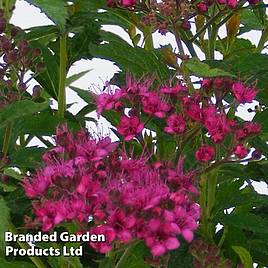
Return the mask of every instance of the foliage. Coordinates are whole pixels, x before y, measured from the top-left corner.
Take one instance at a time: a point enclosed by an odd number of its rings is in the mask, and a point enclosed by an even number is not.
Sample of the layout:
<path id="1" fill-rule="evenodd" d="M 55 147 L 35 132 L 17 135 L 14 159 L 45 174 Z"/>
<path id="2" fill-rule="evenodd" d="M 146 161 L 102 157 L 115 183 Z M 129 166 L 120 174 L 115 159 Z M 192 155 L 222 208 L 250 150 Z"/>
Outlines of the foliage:
<path id="1" fill-rule="evenodd" d="M 25 0 L 35 6 L 51 20 L 51 25 L 33 27 L 23 30 L 9 23 L 15 1 L 2 0 L 0 4 L 0 164 L 1 252 L 0 267 L 98 267 L 102 268 L 141 267 L 253 267 L 254 263 L 261 267 L 268 267 L 268 196 L 255 191 L 254 182 L 268 183 L 268 121 L 268 64 L 267 57 L 268 25 L 265 2 L 259 0 L 175 1 L 119 0 Z M 153 173 L 168 190 L 165 206 L 166 211 L 174 212 L 178 203 L 170 201 L 177 192 L 188 201 L 180 201 L 182 207 L 196 202 L 201 209 L 199 224 L 193 238 L 194 223 L 179 222 L 177 213 L 172 219 L 180 229 L 176 234 L 172 233 L 172 246 L 163 245 L 168 239 L 150 237 L 155 222 L 149 224 L 149 219 L 165 221 L 162 204 L 157 208 L 135 208 L 135 218 L 140 220 L 149 210 L 153 213 L 138 225 L 136 220 L 135 229 L 126 228 L 136 239 L 124 241 L 112 220 L 112 209 L 117 211 L 124 207 L 126 213 L 133 216 L 122 200 L 115 205 L 116 193 L 108 192 L 110 186 L 105 177 L 99 185 L 102 196 L 112 197 L 110 202 L 101 198 L 97 200 L 102 206 L 96 210 L 87 207 L 92 214 L 104 213 L 103 219 L 95 216 L 93 222 L 77 219 L 82 216 L 63 217 L 51 226 L 40 216 L 36 217 L 37 203 L 41 206 L 55 198 L 66 185 L 50 185 L 39 200 L 33 192 L 45 181 L 41 180 L 40 171 L 45 171 L 56 159 L 64 166 L 66 160 L 84 157 L 83 150 L 89 150 L 88 144 L 76 151 L 68 151 L 72 145 L 79 143 L 67 138 L 86 126 L 87 121 L 99 122 L 89 116 L 92 112 L 110 122 L 110 128 L 117 138 L 117 154 L 111 154 L 110 150 L 96 142 L 99 155 L 95 168 L 91 167 L 95 159 L 83 165 L 83 169 L 74 168 L 77 182 L 87 173 L 94 177 L 96 172 L 109 174 L 109 179 L 119 176 L 118 170 L 111 172 L 113 163 L 120 165 L 125 156 L 128 161 L 144 161 L 139 170 L 121 168 L 121 173 L 133 183 L 137 186 L 137 174 Z M 117 236 L 107 244 L 111 252 L 102 251 L 102 246 L 83 243 L 84 257 L 4 257 L 5 243 L 3 237 L 4 232 L 10 230 L 14 233 L 35 232 L 34 228 L 41 229 L 41 223 L 46 224 L 46 231 L 69 231 L 94 230 L 97 226 L 113 227 Z M 105 59 L 113 62 L 120 70 L 104 87 L 99 94 L 72 85 L 91 70 L 67 77 L 68 71 L 81 59 L 90 60 L 94 58 Z M 66 88 L 75 92 L 86 104 L 76 115 L 72 114 L 66 104 Z M 128 38 L 124 38 L 109 31 L 107 25 L 118 26 Z M 46 248 L 50 246 L 63 248 L 64 242 L 52 244 L 40 242 L 40 247 Z M 162 35 L 163 44 L 156 49 L 155 42 L 156 33 Z M 67 136 L 62 138 L 59 125 L 68 124 Z M 243 34 L 256 31 L 255 44 Z M 167 45 L 170 35 L 176 42 L 176 46 Z M 24 248 L 29 246 L 22 243 L 12 243 L 15 247 Z M 226 36 L 220 38 L 219 31 L 226 27 Z M 57 109 L 51 108 L 51 99 L 59 104 Z M 252 115 L 253 119 L 249 121 L 243 119 L 245 114 Z M 125 193 L 120 187 L 117 193 L 130 195 L 131 191 Z M 133 199 L 138 198 L 140 189 L 136 189 Z M 96 204 L 85 197 L 86 204 Z M 39 146 L 31 146 L 37 139 Z M 170 203 L 175 204 L 175 208 L 169 208 Z M 25 76 L 30 72 L 31 79 Z"/>

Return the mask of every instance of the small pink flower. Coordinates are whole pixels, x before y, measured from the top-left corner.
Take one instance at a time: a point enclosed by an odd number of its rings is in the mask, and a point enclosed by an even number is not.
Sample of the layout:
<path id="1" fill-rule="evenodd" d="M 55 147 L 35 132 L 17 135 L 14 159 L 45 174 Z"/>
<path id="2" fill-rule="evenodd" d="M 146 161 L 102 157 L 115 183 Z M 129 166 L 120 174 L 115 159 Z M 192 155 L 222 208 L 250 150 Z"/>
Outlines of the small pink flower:
<path id="1" fill-rule="evenodd" d="M 160 256 L 164 254 L 167 251 L 165 246 L 159 243 L 157 244 L 152 247 L 151 248 L 151 252 L 154 257 Z"/>
<path id="2" fill-rule="evenodd" d="M 103 110 L 110 110 L 117 106 L 121 105 L 120 99 L 123 95 L 121 90 L 120 89 L 116 89 L 113 93 L 109 87 L 109 91 L 110 92 L 106 93 L 105 92 L 101 94 L 96 96 L 97 112 L 97 113 L 99 117 Z"/>
<path id="3" fill-rule="evenodd" d="M 170 106 L 167 103 L 163 102 L 158 94 L 154 92 L 144 93 L 143 96 L 142 100 L 143 108 L 144 112 L 150 115 L 153 115 L 159 118 L 164 118 L 167 111 L 168 112 L 170 110 Z"/>
<path id="4" fill-rule="evenodd" d="M 203 162 L 207 162 L 212 160 L 214 156 L 214 154 L 215 152 L 213 147 L 208 145 L 205 145 L 201 147 L 196 151 L 195 156 L 198 161 Z"/>
<path id="5" fill-rule="evenodd" d="M 179 95 L 179 94 L 187 92 L 187 87 L 181 84 L 178 84 L 172 87 L 165 86 L 160 89 L 160 92 L 166 94 L 175 95 Z"/>
<path id="6" fill-rule="evenodd" d="M 243 104 L 246 103 L 251 103 L 254 99 L 257 93 L 257 91 L 253 88 L 247 87 L 241 83 L 239 82 L 237 82 L 233 84 L 232 88 L 232 92 L 234 96 L 237 100 L 238 102 Z"/>
<path id="7" fill-rule="evenodd" d="M 123 136 L 126 141 L 128 141 L 132 139 L 143 130 L 144 126 L 144 124 L 140 122 L 139 118 L 135 116 L 130 117 L 124 116 L 122 116 L 120 120 L 120 122 L 117 128 L 118 133 Z"/>
<path id="8" fill-rule="evenodd" d="M 91 242 L 89 243 L 92 248 L 101 253 L 104 254 L 112 250 L 112 243 L 115 239 L 116 237 L 116 233 L 112 227 L 106 225 L 103 225 L 92 228 L 89 232 L 92 234 L 99 235 L 97 234 L 104 235 L 105 237 L 105 242 Z"/>
<path id="9" fill-rule="evenodd" d="M 168 117 L 167 122 L 167 127 L 164 128 L 165 131 L 170 134 L 180 134 L 184 133 L 186 129 L 186 125 L 185 121 L 181 115 L 172 114 L 172 115 Z"/>
<path id="10" fill-rule="evenodd" d="M 208 7 L 204 2 L 200 2 L 196 5 L 198 13 L 201 14 L 202 14 L 208 11 Z"/>
<path id="11" fill-rule="evenodd" d="M 236 156 L 241 159 L 245 158 L 248 154 L 248 152 L 247 148 L 245 148 L 243 144 L 239 144 L 237 145 L 236 145 L 233 151 Z"/>
<path id="12" fill-rule="evenodd" d="M 185 229 L 182 231 L 182 235 L 187 242 L 191 242 L 193 240 L 194 234 L 193 236 L 193 231 L 192 231 L 189 229 Z"/>
<path id="13" fill-rule="evenodd" d="M 207 89 L 209 89 L 210 88 L 212 84 L 212 80 L 207 78 L 206 78 L 202 80 L 201 84 L 202 88 Z"/>
<path id="14" fill-rule="evenodd" d="M 121 5 L 125 7 L 129 7 L 135 5 L 137 0 L 121 0 Z"/>
<path id="15" fill-rule="evenodd" d="M 227 0 L 227 5 L 231 8 L 235 8 L 237 6 L 238 2 L 237 0 Z"/>
<path id="16" fill-rule="evenodd" d="M 239 128 L 235 130 L 235 138 L 238 140 L 243 140 L 248 137 L 254 135 L 256 135 L 260 133 L 262 128 L 260 124 L 255 122 L 245 122 L 242 128 Z"/>

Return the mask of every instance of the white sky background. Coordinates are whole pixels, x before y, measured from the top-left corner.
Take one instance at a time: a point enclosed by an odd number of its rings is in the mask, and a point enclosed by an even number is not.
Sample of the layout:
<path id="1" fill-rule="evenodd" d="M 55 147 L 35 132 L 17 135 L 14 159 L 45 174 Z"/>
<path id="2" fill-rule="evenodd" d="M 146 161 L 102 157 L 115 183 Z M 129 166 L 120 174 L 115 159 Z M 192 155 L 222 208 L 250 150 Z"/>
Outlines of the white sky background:
<path id="1" fill-rule="evenodd" d="M 104 85 L 105 81 L 110 80 L 118 69 L 112 62 L 100 59 L 94 59 L 92 60 L 81 60 L 73 65 L 69 71 L 68 76 L 87 70 L 91 70 L 90 72 L 72 84 L 74 86 L 87 90 L 93 85 L 100 88 Z M 11 19 L 11 23 L 25 29 L 36 26 L 48 25 L 53 24 L 45 15 L 41 13 L 39 9 L 22 0 L 18 0 L 16 3 L 16 8 Z M 67 103 L 76 103 L 69 109 L 74 115 L 86 104 L 83 100 L 79 98 L 77 94 L 71 90 L 67 88 Z M 171 44 L 175 49 L 176 45 L 175 39 L 171 33 L 164 36 L 158 33 L 153 35 L 155 47 L 160 47 L 160 45 L 164 45 Z M 252 31 L 239 36 L 242 38 L 246 38 L 250 39 L 252 43 L 256 45 L 260 38 L 261 33 L 256 31 Z M 105 26 L 104 30 L 108 30 L 118 34 L 127 40 L 130 40 L 127 34 L 120 27 L 114 26 Z M 251 120 L 253 116 L 253 113 L 248 113 L 247 110 L 249 107 L 254 108 L 256 101 L 245 108 L 239 108 L 239 116 L 243 117 L 246 120 Z M 268 194 L 268 189 L 266 183 L 253 183 L 258 192 Z M 109 123 L 105 119 L 101 119 L 101 125 L 108 130 Z M 220 31 L 220 36 L 222 37 L 226 36 L 226 32 L 223 26 Z M 198 54 L 202 60 L 203 59 L 201 50 Z M 216 52 L 216 57 L 220 60 L 220 54 Z M 264 1 L 268 4 L 268 0 Z"/>

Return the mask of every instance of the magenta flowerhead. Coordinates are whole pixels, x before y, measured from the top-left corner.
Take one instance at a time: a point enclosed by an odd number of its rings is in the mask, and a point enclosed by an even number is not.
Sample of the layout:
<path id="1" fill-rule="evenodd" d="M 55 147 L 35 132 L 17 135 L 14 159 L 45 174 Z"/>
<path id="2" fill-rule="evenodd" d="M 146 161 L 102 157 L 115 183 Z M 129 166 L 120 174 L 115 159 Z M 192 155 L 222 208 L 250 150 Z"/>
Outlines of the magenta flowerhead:
<path id="1" fill-rule="evenodd" d="M 239 82 L 237 82 L 233 84 L 232 88 L 232 92 L 234 96 L 238 102 L 243 104 L 246 103 L 251 103 L 254 99 L 257 93 L 257 92 L 254 88 L 248 87 L 243 84 Z"/>
<path id="2" fill-rule="evenodd" d="M 117 128 L 118 133 L 123 136 L 126 141 L 130 141 L 132 139 L 144 129 L 144 125 L 137 116 L 133 116 L 129 117 L 124 115 L 120 118 L 120 122 Z"/>
<path id="3" fill-rule="evenodd" d="M 207 162 L 212 160 L 214 156 L 215 151 L 213 147 L 208 145 L 204 145 L 202 146 L 196 151 L 195 156 L 198 161 L 203 162 Z"/>

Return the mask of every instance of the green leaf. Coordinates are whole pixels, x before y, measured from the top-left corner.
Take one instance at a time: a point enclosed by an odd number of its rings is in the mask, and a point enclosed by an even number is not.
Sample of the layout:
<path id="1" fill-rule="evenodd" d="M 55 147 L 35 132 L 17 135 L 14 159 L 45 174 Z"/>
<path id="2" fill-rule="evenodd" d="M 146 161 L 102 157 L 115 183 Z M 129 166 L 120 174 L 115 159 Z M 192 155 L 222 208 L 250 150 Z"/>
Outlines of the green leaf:
<path id="1" fill-rule="evenodd" d="M 59 74 L 58 69 L 59 71 L 59 65 L 58 61 L 57 54 L 53 54 L 49 48 L 39 42 L 35 41 L 31 43 L 33 47 L 37 47 L 41 50 L 42 54 L 42 57 L 45 65 L 45 69 L 42 73 L 38 74 L 35 78 L 49 95 L 50 96 L 57 100 L 58 92 Z"/>
<path id="2" fill-rule="evenodd" d="M 29 3 L 41 9 L 41 11 L 45 13 L 60 29 L 62 31 L 64 30 L 67 17 L 67 3 L 63 0 L 25 0 Z"/>
<path id="3" fill-rule="evenodd" d="M 81 89 L 77 87 L 71 86 L 70 87 L 71 89 L 77 93 L 79 97 L 83 99 L 85 102 L 89 104 L 92 109 L 93 112 L 96 108 L 96 105 L 93 99 L 92 95 L 90 91 Z"/>
<path id="4" fill-rule="evenodd" d="M 256 149 L 257 149 L 263 154 L 268 157 L 268 144 L 260 137 L 255 137 L 251 139 L 250 138 L 249 143 Z"/>
<path id="5" fill-rule="evenodd" d="M 253 267 L 253 263 L 252 258 L 250 254 L 245 248 L 237 246 L 234 246 L 232 247 L 233 249 L 239 256 L 243 265 L 244 265 L 244 268 L 251 268 Z"/>
<path id="6" fill-rule="evenodd" d="M 5 245 L 4 234 L 7 230 L 8 231 L 10 219 L 10 211 L 7 205 L 5 200 L 2 198 L 4 197 L 0 197 L 0 209 L 1 213 L 0 222 L 0 249 L 3 250 L 4 250 Z"/>
<path id="7" fill-rule="evenodd" d="M 251 213 L 235 214 L 234 213 L 227 215 L 223 215 L 219 217 L 219 221 L 224 224 L 233 226 L 242 229 L 258 233 L 268 234 L 268 228 L 267 230 L 268 222 L 268 221 L 258 216 Z"/>
<path id="8" fill-rule="evenodd" d="M 41 103 L 36 103 L 32 101 L 28 100 L 23 100 L 12 103 L 0 112 L 0 126 L 4 126 L 7 122 L 11 122 L 23 116 L 36 113 L 41 111 L 47 108 L 48 107 L 48 103 L 47 102 Z"/>
<path id="9" fill-rule="evenodd" d="M 261 124 L 262 126 L 262 130 L 261 134 L 265 133 L 268 134 L 268 109 L 265 109 L 265 110 L 261 112 L 257 112 L 254 118 L 254 122 L 255 121 Z"/>
<path id="10" fill-rule="evenodd" d="M 99 33 L 100 29 L 100 23 L 96 19 L 97 12 L 93 13 L 92 11 L 88 12 L 81 11 L 72 16 L 69 21 L 68 26 L 69 31 L 75 35 L 68 38 L 68 66 L 71 66 L 75 62 L 81 59 L 91 59 L 92 57 L 90 50 L 91 45 L 99 45 L 101 41 Z"/>
<path id="11" fill-rule="evenodd" d="M 46 150 L 45 148 L 37 147 L 25 147 L 27 148 L 19 149 L 21 150 L 11 152 L 10 157 L 13 165 L 17 167 L 33 168 L 37 168 L 40 167 L 42 161 L 41 160 L 42 155 L 43 155 Z"/>
<path id="12" fill-rule="evenodd" d="M 39 26 L 30 28 L 25 30 L 27 32 L 19 32 L 19 33 L 16 37 L 16 39 L 25 39 L 29 42 L 35 41 L 39 41 L 41 43 L 45 44 L 55 38 L 58 33 L 58 30 L 56 26 L 52 25 L 48 25 L 44 26 Z"/>
<path id="13" fill-rule="evenodd" d="M 71 76 L 66 79 L 66 86 L 69 86 L 74 82 L 81 78 L 89 72 L 93 70 L 92 69 L 88 69 L 90 70 L 80 72 L 80 73 L 75 74 Z"/>
<path id="14" fill-rule="evenodd" d="M 234 42 L 232 43 L 231 48 L 227 49 L 229 50 L 229 54 L 240 53 L 246 53 L 253 52 L 255 48 L 255 47 L 249 40 L 241 38 L 235 38 Z M 216 50 L 217 50 L 223 54 L 225 57 L 226 55 L 226 48 L 228 47 L 227 38 L 223 38 L 223 39 L 217 41 L 216 44 Z"/>
<path id="15" fill-rule="evenodd" d="M 31 263 L 22 261 L 9 261 L 11 262 L 4 260 L 6 259 L 0 258 L 0 267 L 7 268 L 35 268 L 36 266 Z"/>
<path id="16" fill-rule="evenodd" d="M 17 186 L 13 185 L 7 184 L 0 182 L 0 186 L 3 190 L 3 192 L 12 192 L 16 190 L 17 188 Z"/>
<path id="17" fill-rule="evenodd" d="M 73 1 L 77 6 L 78 10 L 82 10 L 86 11 L 95 10 L 106 8 L 107 8 L 107 4 L 106 0 L 89 0 L 91 1 L 85 0 L 73 0 Z"/>
<path id="18" fill-rule="evenodd" d="M 104 40 L 110 43 L 105 43 L 98 46 L 92 46 L 90 51 L 94 56 L 105 59 L 113 61 L 121 68 L 123 72 L 130 72 L 135 75 L 139 77 L 149 74 L 155 74 L 161 84 L 165 80 L 169 79 L 172 73 L 168 68 L 162 61 L 162 55 L 159 50 L 154 50 L 148 51 L 142 48 L 138 47 L 133 47 L 129 45 L 126 41 L 115 34 L 108 32 L 102 31 L 101 36 Z"/>
<path id="19" fill-rule="evenodd" d="M 241 14 L 241 24 L 244 26 L 240 28 L 240 30 L 239 34 L 242 34 L 249 31 L 254 30 L 262 30 L 263 28 L 262 24 L 261 23 L 258 19 L 256 15 L 254 14 L 253 10 L 249 9 L 244 9 L 242 13 Z"/>
<path id="20" fill-rule="evenodd" d="M 180 240 L 180 244 L 181 244 L 179 248 L 173 251 L 171 251 L 170 255 L 170 259 L 168 264 L 168 268 L 192 268 L 193 266 L 193 258 L 188 249 L 188 245 L 184 240 Z"/>
<path id="21" fill-rule="evenodd" d="M 216 68 L 212 68 L 207 64 L 200 61 L 196 58 L 191 58 L 185 62 L 185 67 L 187 67 L 191 73 L 200 77 L 217 77 L 222 76 L 235 77 L 234 75 L 230 73 L 220 69 Z"/>
<path id="22" fill-rule="evenodd" d="M 23 177 L 23 174 L 20 174 L 19 172 L 12 168 L 5 168 L 4 170 L 4 174 L 11 177 L 17 179 L 15 180 L 21 181 Z"/>

